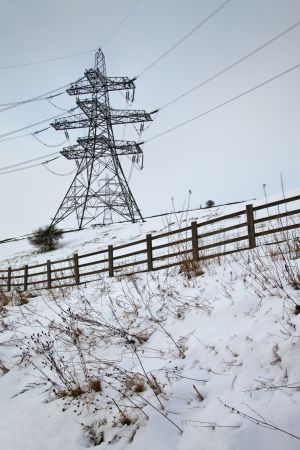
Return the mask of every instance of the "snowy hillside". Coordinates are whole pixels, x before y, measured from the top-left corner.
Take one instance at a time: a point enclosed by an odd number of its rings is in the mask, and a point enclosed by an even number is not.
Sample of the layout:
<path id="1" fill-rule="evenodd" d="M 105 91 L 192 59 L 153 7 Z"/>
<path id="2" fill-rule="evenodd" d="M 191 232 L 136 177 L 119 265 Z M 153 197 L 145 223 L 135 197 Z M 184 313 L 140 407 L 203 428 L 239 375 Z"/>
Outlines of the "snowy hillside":
<path id="1" fill-rule="evenodd" d="M 167 215 L 167 216 L 148 219 L 145 223 L 127 224 L 115 224 L 108 227 L 97 227 L 75 232 L 65 234 L 62 249 L 47 253 L 47 258 L 54 260 L 71 256 L 75 253 L 85 253 L 106 248 L 110 244 L 122 244 L 139 239 L 149 233 L 155 234 L 189 225 L 194 220 L 200 222 L 228 214 L 245 209 L 247 203 L 251 203 L 255 206 L 265 203 L 265 199 L 253 200 L 255 201 L 242 202 L 226 206 L 218 206 L 211 208 L 205 208 L 193 211 Z M 12 241 L 5 243 L 0 243 L 0 268 L 5 269 L 9 266 L 16 267 L 20 267 L 26 264 L 34 264 L 44 262 L 46 258 L 44 254 L 37 254 L 29 243 L 26 238 L 18 240 L 17 237 L 16 241 Z M 286 192 L 285 197 L 295 196 L 300 194 L 300 188 Z M 279 200 L 283 198 L 282 194 L 269 196 L 268 202 Z M 3 242 L 7 236 L 2 236 Z"/>
<path id="2" fill-rule="evenodd" d="M 206 208 L 188 212 L 167 215 L 167 216 L 148 219 L 145 223 L 127 224 L 114 224 L 108 227 L 97 227 L 65 234 L 63 246 L 61 249 L 48 253 L 46 256 L 52 259 L 57 259 L 71 255 L 76 252 L 83 253 L 94 251 L 96 246 L 100 249 L 106 248 L 110 244 L 120 244 L 139 239 L 147 233 L 157 233 L 188 224 L 193 220 L 205 220 L 239 210 L 245 207 L 244 202 L 229 206 L 223 206 L 206 209 Z M 37 263 L 45 260 L 45 255 L 35 255 L 33 249 L 26 239 L 0 244 L 0 266 L 5 268 L 10 264 L 14 266 L 29 263 Z M 299 193 L 298 190 L 295 195 Z"/>
<path id="3" fill-rule="evenodd" d="M 104 277 L 86 287 L 62 288 L 36 294 L 0 293 L 0 434 L 1 450 L 78 450 L 86 448 L 141 450 L 242 450 L 295 450 L 300 448 L 300 439 L 298 414 L 300 402 L 300 342 L 299 338 L 300 322 L 300 264 L 299 232 L 296 228 L 290 241 L 270 247 L 264 246 L 193 267 L 178 266 L 172 269 L 132 276 Z M 119 243 L 135 239 L 148 232 L 158 232 L 169 227 L 160 218 L 145 223 L 84 231 L 67 235 L 63 248 L 53 253 L 53 258 L 103 247 L 115 241 Z M 34 255 L 25 240 L 0 246 L 1 266 L 44 260 L 46 255 Z M 241 209 L 242 204 L 191 213 L 180 220 L 203 220 L 206 215 L 223 214 Z"/>

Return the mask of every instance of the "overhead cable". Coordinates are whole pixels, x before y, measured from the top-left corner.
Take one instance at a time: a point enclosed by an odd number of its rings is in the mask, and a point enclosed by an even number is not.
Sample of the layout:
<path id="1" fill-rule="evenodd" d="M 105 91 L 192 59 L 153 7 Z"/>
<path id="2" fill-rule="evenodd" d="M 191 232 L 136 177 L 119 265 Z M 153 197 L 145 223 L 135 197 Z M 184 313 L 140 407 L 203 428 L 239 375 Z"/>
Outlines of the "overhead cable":
<path id="1" fill-rule="evenodd" d="M 59 93 L 54 95 L 47 96 L 47 93 L 39 96 L 28 99 L 21 101 L 10 103 L 0 105 L 0 112 L 2 112 L 21 106 L 25 104 L 31 103 L 33 102 L 47 100 L 56 97 L 65 93 L 65 91 L 63 91 Z M 69 86 L 69 84 L 67 85 L 59 88 L 51 92 L 58 92 L 56 91 L 62 89 L 65 87 Z"/>
<path id="2" fill-rule="evenodd" d="M 0 104 L 0 112 L 23 105 L 29 103 L 36 101 L 47 100 L 54 98 L 61 95 L 65 93 L 65 89 L 69 87 L 71 83 L 69 83 L 64 85 L 46 92 L 38 95 L 34 97 L 26 99 L 13 102 L 6 103 Z M 63 91 L 56 94 L 54 93 L 61 90 L 64 89 Z M 79 79 L 78 78 L 77 82 L 81 81 L 83 77 Z"/>
<path id="3" fill-rule="evenodd" d="M 57 105 L 52 101 L 51 100 L 49 97 L 44 98 L 54 107 L 59 110 L 66 112 L 69 111 L 65 108 L 63 108 Z"/>
<path id="4" fill-rule="evenodd" d="M 242 63 L 244 61 L 265 48 L 274 42 L 293 30 L 300 25 L 300 20 L 288 28 L 254 49 L 223 69 L 206 79 L 187 91 L 181 94 L 151 113 L 160 111 L 168 107 L 202 87 L 212 81 L 216 79 L 231 69 Z M 41 95 L 25 101 L 23 102 L 28 102 L 54 92 L 65 87 L 69 86 L 69 84 L 58 88 L 55 90 L 49 91 Z M 5 141 L 17 139 L 33 135 L 30 133 L 18 136 L 12 137 L 8 137 L 5 139 L 1 139 L 1 141 Z M 54 106 L 58 108 L 53 102 L 49 102 Z M 47 98 L 48 102 L 50 100 Z"/>
<path id="5" fill-rule="evenodd" d="M 49 161 L 45 161 L 47 162 L 41 164 L 42 166 L 43 167 L 49 172 L 57 176 L 67 176 L 73 174 L 77 169 L 77 167 L 71 171 L 66 173 L 59 173 L 53 170 L 46 166 L 48 165 L 45 165 L 49 163 Z"/>
<path id="6" fill-rule="evenodd" d="M 0 135 L 0 143 L 2 140 L 2 138 L 6 137 L 19 132 L 33 127 L 49 121 L 60 117 L 64 115 L 66 113 L 60 113 L 60 114 L 53 116 L 47 118 L 42 120 L 26 126 L 15 130 L 9 131 L 11 132 L 4 133 Z M 77 105 L 76 107 L 71 109 L 68 112 L 71 114 L 73 112 L 77 109 Z"/>
<path id="7" fill-rule="evenodd" d="M 17 169 L 13 169 L 8 171 L 0 172 L 0 176 L 17 172 L 29 169 L 40 166 L 55 160 L 61 157 L 59 156 L 56 157 L 50 160 L 45 161 L 41 163 L 37 163 L 29 166 L 23 167 Z"/>
<path id="8" fill-rule="evenodd" d="M 197 85 L 160 107 L 159 110 L 166 108 L 177 101 L 217 78 L 231 69 L 235 67 L 244 61 L 268 46 L 288 33 L 293 30 L 300 25 L 300 20 L 282 32 L 278 34 L 266 42 L 245 55 L 240 58 L 231 64 Z M 59 90 L 67 88 L 71 83 L 66 84 L 50 91 L 46 92 L 34 97 L 28 99 L 7 103 L 0 104 L 0 112 L 28 103 L 35 101 L 46 100 L 50 103 L 55 107 L 59 109 L 63 109 L 54 104 L 51 99 L 59 95 L 62 95 L 65 91 L 52 96 L 51 94 L 56 92 Z M 142 0 L 140 0 L 136 3 L 138 3 Z M 138 5 L 136 4 L 134 8 Z"/>
<path id="9" fill-rule="evenodd" d="M 163 53 L 144 69 L 134 78 L 137 79 L 141 77 L 141 76 L 153 67 L 164 58 L 168 55 L 176 48 L 181 44 L 193 34 L 202 26 L 206 23 L 211 19 L 228 4 L 232 0 L 226 0 L 217 8 L 204 19 L 202 20 L 186 34 L 174 44 L 166 51 Z"/>
<path id="10" fill-rule="evenodd" d="M 160 61 L 160 60 L 166 56 L 174 49 L 183 42 L 189 37 L 216 14 L 225 6 L 232 0 L 227 0 L 224 2 L 208 16 L 204 19 L 191 30 L 182 38 L 178 41 L 169 49 L 152 63 L 141 72 L 138 76 L 139 77 Z M 47 121 L 60 116 L 57 116 L 41 121 L 27 127 L 24 127 L 14 131 L 0 135 L 0 141 L 5 137 L 9 136 L 23 130 Z M 138 0 L 133 7 L 120 23 L 117 28 L 119 28 L 123 23 L 129 16 L 142 0 Z M 39 99 L 42 96 L 37 96 L 37 97 L 20 102 L 19 104 L 22 104 Z M 49 61 L 50 60 L 42 60 L 33 63 L 29 63 L 18 65 L 15 67 Z M 82 53 L 68 55 L 64 57 L 69 57 L 88 52 L 80 52 Z M 50 61 L 65 58 L 63 57 L 59 57 L 52 59 Z M 7 67 L 2 67 L 2 69 L 11 67 L 13 66 L 5 66 Z M 10 104 L 7 108 L 15 107 Z M 57 89 L 50 92 L 56 92 L 59 88 Z M 113 34 L 118 30 L 116 28 Z M 25 137 L 26 135 L 21 136 Z"/>
<path id="11" fill-rule="evenodd" d="M 50 147 L 59 147 L 63 145 L 67 142 L 68 139 L 67 138 L 62 142 L 58 144 L 48 144 L 43 141 L 38 137 L 37 137 L 36 133 L 31 133 L 31 136 L 35 138 L 38 142 L 45 146 Z"/>
<path id="12" fill-rule="evenodd" d="M 27 133 L 25 134 L 20 135 L 16 136 L 13 136 L 2 139 L 0 139 L 0 143 L 2 142 L 11 141 L 9 140 L 14 140 L 30 136 L 33 136 L 31 135 L 35 133 Z M 47 127 L 47 129 L 51 128 L 49 127 L 51 126 Z"/>
<path id="13" fill-rule="evenodd" d="M 278 34 L 266 42 L 240 58 L 233 63 L 227 66 L 223 69 L 208 78 L 187 91 L 181 94 L 157 109 L 162 110 L 170 106 L 198 89 L 203 86 L 214 80 L 236 66 L 268 46 L 300 25 L 300 20 L 294 24 L 282 32 Z"/>
<path id="14" fill-rule="evenodd" d="M 268 84 L 289 73 L 295 70 L 300 68 L 300 63 L 297 64 L 282 72 L 266 80 L 251 88 L 246 90 L 235 96 L 199 114 L 164 131 L 140 143 L 143 144 L 151 141 L 171 132 L 188 124 L 189 123 L 209 114 L 214 111 L 221 108 L 258 89 Z"/>
<path id="15" fill-rule="evenodd" d="M 4 70 L 9 69 L 22 67 L 39 64 L 46 63 L 54 61 L 56 61 L 81 55 L 90 53 L 94 53 L 96 50 L 94 49 L 93 49 L 85 51 L 71 54 L 70 54 L 63 56 L 45 59 L 24 63 L 12 65 L 0 66 L 0 70 Z"/>
<path id="16" fill-rule="evenodd" d="M 84 51 L 70 54 L 62 56 L 57 57 L 38 60 L 25 63 L 17 64 L 12 65 L 0 66 L 0 70 L 4 70 L 23 67 L 45 63 L 61 60 L 73 57 L 91 53 L 93 53 L 98 49 L 92 49 Z M 102 45 L 106 44 L 113 36 L 119 29 L 128 18 L 142 0 L 138 0 L 125 16 L 116 27 L 108 36 L 104 41 Z"/>
<path id="17" fill-rule="evenodd" d="M 56 153 L 52 153 L 48 154 L 38 157 L 28 160 L 23 161 L 18 163 L 3 167 L 0 168 L 0 173 L 9 169 L 15 168 L 20 166 L 44 159 L 49 157 L 58 155 L 61 153 L 59 152 L 54 152 Z"/>
<path id="18" fill-rule="evenodd" d="M 118 24 L 115 29 L 111 32 L 103 42 L 101 46 L 101 48 L 108 43 L 129 17 L 141 2 L 143 0 L 137 0 L 135 4 L 133 6 L 124 17 Z"/>
<path id="19" fill-rule="evenodd" d="M 197 115 L 168 129 L 138 144 L 141 145 L 149 142 L 156 139 L 177 129 L 197 119 L 207 115 L 212 112 L 223 107 L 248 94 L 266 85 L 295 70 L 300 68 L 300 63 L 297 64 L 274 76 L 243 92 Z M 5 167 L 0 169 L 2 171 L 11 167 L 16 167 L 22 164 L 28 163 L 45 157 L 55 155 L 60 153 L 58 152 L 53 154 L 47 155 L 42 156 L 44 157 L 37 158 L 10 166 Z M 0 172 L 0 175 L 11 173 L 15 171 L 26 169 L 37 166 L 43 163 L 39 163 L 25 168 L 17 169 L 6 172 Z"/>

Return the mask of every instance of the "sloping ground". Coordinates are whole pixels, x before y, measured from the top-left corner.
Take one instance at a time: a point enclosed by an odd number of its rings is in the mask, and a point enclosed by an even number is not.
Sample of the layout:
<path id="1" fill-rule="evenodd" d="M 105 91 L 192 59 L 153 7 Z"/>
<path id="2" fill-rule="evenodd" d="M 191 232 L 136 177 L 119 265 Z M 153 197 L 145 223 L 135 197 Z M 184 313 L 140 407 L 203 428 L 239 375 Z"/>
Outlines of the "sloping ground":
<path id="1" fill-rule="evenodd" d="M 70 256 L 75 253 L 86 253 L 94 251 L 98 248 L 100 250 L 106 248 L 110 244 L 121 244 L 140 239 L 148 233 L 161 233 L 168 230 L 175 229 L 189 225 L 192 220 L 202 221 L 239 210 L 245 208 L 245 204 L 241 203 L 235 205 L 218 207 L 193 211 L 185 213 L 173 214 L 162 217 L 148 219 L 145 223 L 127 224 L 115 224 L 108 227 L 98 227 L 65 234 L 62 248 L 52 252 L 47 252 L 47 258 L 52 260 L 64 258 Z M 33 264 L 40 263 L 45 261 L 45 254 L 37 254 L 26 239 L 18 241 L 0 244 L 0 268 L 6 268 L 10 265 L 16 267 L 26 264 Z M 299 189 L 295 195 L 299 193 Z"/>
<path id="2" fill-rule="evenodd" d="M 0 448 L 7 450 L 77 450 L 98 445 L 100 449 L 153 450 L 242 450 L 295 450 L 300 448 L 299 415 L 300 391 L 300 315 L 295 314 L 300 301 L 299 245 L 294 239 L 289 245 L 283 244 L 272 247 L 263 247 L 197 267 L 187 267 L 131 277 L 107 278 L 78 289 L 58 289 L 32 298 L 14 294 L 12 299 L 2 294 L 0 349 L 0 418 Z M 77 243 L 73 242 L 69 249 L 73 251 Z"/>
<path id="3" fill-rule="evenodd" d="M 245 202 L 240 204 L 193 211 L 180 214 L 173 213 L 161 218 L 152 219 L 142 224 L 116 224 L 110 227 L 85 230 L 65 235 L 64 243 L 59 250 L 45 254 L 39 254 L 33 251 L 25 239 L 17 242 L 8 242 L 0 244 L 0 288 L 21 287 L 26 284 L 31 289 L 45 288 L 51 282 L 53 287 L 74 283 L 74 266 L 78 264 L 72 257 L 74 253 L 79 254 L 79 270 L 82 283 L 97 280 L 100 272 L 108 272 L 108 245 L 113 243 L 114 275 L 147 270 L 146 247 L 146 233 L 152 233 L 152 253 L 154 270 L 177 263 L 178 253 L 191 259 L 192 251 L 191 242 L 192 232 L 190 227 L 191 221 L 198 221 L 198 246 L 200 243 L 200 257 L 211 258 L 221 254 L 248 248 L 248 228 L 249 220 Z M 254 208 L 256 240 L 257 246 L 283 239 L 293 239 L 295 227 L 300 227 L 300 194 L 296 191 L 288 193 L 275 204 L 269 201 L 278 200 L 278 196 L 268 199 L 268 203 L 261 201 L 255 203 Z M 7 270 L 9 266 L 13 268 L 11 278 Z M 48 275 L 47 260 L 51 260 L 49 267 L 50 279 Z M 280 236 L 285 229 L 285 235 Z M 25 283 L 25 270 L 27 270 Z M 28 269 L 23 268 L 28 264 Z M 6 256 L 9 249 L 9 257 Z"/>

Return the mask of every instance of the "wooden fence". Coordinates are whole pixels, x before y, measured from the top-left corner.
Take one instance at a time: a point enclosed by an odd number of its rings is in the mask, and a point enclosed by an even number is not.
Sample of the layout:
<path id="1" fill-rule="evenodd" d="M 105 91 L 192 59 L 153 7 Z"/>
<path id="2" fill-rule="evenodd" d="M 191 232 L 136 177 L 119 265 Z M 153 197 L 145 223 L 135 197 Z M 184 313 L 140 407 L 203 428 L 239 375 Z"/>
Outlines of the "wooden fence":
<path id="1" fill-rule="evenodd" d="M 184 261 L 195 261 L 206 260 L 238 252 L 264 244 L 276 243 L 279 239 L 284 240 L 295 236 L 295 230 L 300 230 L 300 195 L 285 199 L 256 206 L 249 204 L 245 209 L 226 215 L 217 217 L 198 223 L 194 221 L 188 226 L 158 234 L 148 234 L 142 239 L 116 246 L 110 245 L 107 248 L 84 254 L 75 254 L 71 257 L 54 261 L 48 260 L 42 263 L 15 268 L 10 267 L 4 270 L 0 270 L 0 290 L 10 291 L 14 289 L 24 290 L 51 289 L 58 287 L 73 286 L 99 279 L 102 274 L 108 274 L 109 278 L 116 275 L 154 271 L 179 265 Z M 288 210 L 288 206 L 296 204 L 296 209 Z"/>

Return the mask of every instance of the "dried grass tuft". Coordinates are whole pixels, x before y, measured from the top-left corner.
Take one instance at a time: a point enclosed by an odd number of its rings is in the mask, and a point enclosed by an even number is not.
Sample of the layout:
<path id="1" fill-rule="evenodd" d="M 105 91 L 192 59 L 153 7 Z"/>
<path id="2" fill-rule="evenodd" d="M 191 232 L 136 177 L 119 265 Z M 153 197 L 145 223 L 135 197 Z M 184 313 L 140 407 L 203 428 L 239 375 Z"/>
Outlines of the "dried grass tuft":
<path id="1" fill-rule="evenodd" d="M 187 260 L 182 262 L 179 268 L 179 274 L 183 274 L 189 280 L 195 277 L 203 276 L 205 272 L 203 270 L 199 262 L 191 260 Z"/>

